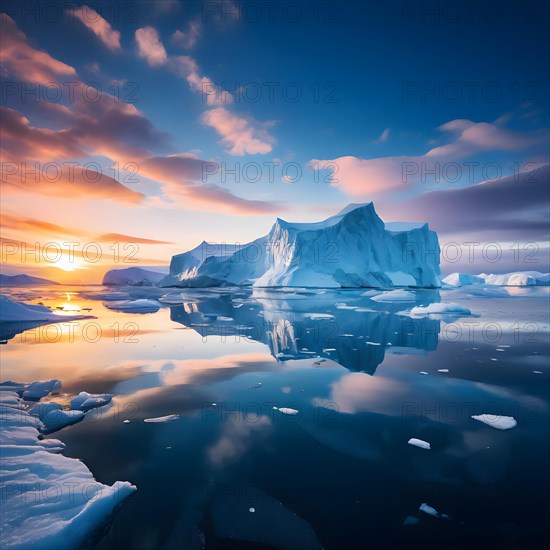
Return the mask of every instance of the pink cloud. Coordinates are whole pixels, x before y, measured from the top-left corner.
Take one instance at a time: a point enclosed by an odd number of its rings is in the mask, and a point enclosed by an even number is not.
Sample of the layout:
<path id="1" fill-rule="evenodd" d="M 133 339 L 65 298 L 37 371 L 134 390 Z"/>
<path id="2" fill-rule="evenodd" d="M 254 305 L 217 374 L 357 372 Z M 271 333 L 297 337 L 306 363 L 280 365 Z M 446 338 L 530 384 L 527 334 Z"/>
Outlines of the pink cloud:
<path id="1" fill-rule="evenodd" d="M 548 139 L 547 134 L 529 135 L 512 131 L 491 123 L 477 123 L 462 119 L 455 119 L 444 124 L 437 129 L 451 135 L 453 140 L 449 143 L 432 148 L 422 155 L 412 156 L 395 156 L 366 159 L 350 156 L 346 156 L 328 160 L 313 159 L 309 165 L 315 169 L 329 169 L 333 172 L 330 181 L 331 185 L 342 190 L 346 195 L 365 198 L 377 193 L 405 189 L 417 180 L 420 174 L 427 174 L 440 171 L 442 164 L 456 162 L 482 152 L 495 151 L 520 151 L 530 146 L 542 143 Z"/>
<path id="2" fill-rule="evenodd" d="M 15 77 L 25 82 L 47 85 L 53 82 L 58 82 L 59 78 L 77 76 L 76 71 L 73 67 L 55 59 L 46 52 L 36 49 L 29 44 L 26 35 L 18 29 L 12 18 L 2 12 L 0 16 L 0 29 L 2 37 L 2 46 L 0 50 L 0 62 L 9 76 Z"/>
<path id="3" fill-rule="evenodd" d="M 149 26 L 135 30 L 135 37 L 138 47 L 138 55 L 146 60 L 149 66 L 153 67 L 165 65 L 168 60 L 168 55 L 161 41 L 158 33 L 156 29 L 150 26 Z"/>
<path id="4" fill-rule="evenodd" d="M 120 50 L 120 32 L 113 29 L 111 25 L 100 15 L 93 9 L 87 6 L 82 6 L 78 8 L 69 10 L 68 13 L 83 23 L 88 29 L 94 33 L 105 46 L 112 50 Z"/>
<path id="5" fill-rule="evenodd" d="M 199 20 L 194 20 L 189 23 L 188 28 L 185 32 L 177 30 L 172 34 L 171 38 L 171 42 L 176 46 L 185 49 L 192 49 L 197 42 L 201 34 L 202 30 L 202 26 Z"/>
<path id="6" fill-rule="evenodd" d="M 230 155 L 241 156 L 247 154 L 266 154 L 271 152 L 275 140 L 260 123 L 250 118 L 241 117 L 230 112 L 221 106 L 207 111 L 203 113 L 201 120 L 204 124 L 213 128 L 219 133 L 222 138 L 221 143 L 227 148 L 226 150 Z"/>

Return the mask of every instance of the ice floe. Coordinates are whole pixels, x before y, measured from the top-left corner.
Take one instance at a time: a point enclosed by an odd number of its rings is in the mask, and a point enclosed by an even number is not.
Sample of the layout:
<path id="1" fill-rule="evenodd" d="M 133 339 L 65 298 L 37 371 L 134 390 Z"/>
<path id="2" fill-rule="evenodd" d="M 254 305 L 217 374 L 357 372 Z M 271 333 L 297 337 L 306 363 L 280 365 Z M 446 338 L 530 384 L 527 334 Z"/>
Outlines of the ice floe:
<path id="1" fill-rule="evenodd" d="M 159 417 L 148 418 L 144 419 L 144 422 L 149 423 L 167 423 L 172 421 L 177 420 L 181 417 L 180 416 L 175 414 L 170 414 L 172 415 L 168 415 Z"/>
<path id="2" fill-rule="evenodd" d="M 424 449 L 429 450 L 431 449 L 430 443 L 427 442 L 416 438 L 412 438 L 408 440 L 408 444 Z"/>
<path id="3" fill-rule="evenodd" d="M 517 426 L 517 422 L 514 417 L 498 415 L 486 414 L 479 415 L 473 415 L 472 418 L 483 423 L 500 430 L 504 430 L 511 429 Z"/>

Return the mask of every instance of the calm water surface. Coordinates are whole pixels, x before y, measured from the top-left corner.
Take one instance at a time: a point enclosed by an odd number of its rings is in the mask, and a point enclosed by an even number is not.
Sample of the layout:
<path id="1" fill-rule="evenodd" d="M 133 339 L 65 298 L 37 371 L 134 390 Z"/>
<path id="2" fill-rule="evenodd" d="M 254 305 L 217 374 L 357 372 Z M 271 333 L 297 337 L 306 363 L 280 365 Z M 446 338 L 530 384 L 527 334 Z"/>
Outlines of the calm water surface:
<path id="1" fill-rule="evenodd" d="M 548 521 L 549 469 L 549 295 L 547 289 L 416 291 L 415 302 L 377 302 L 357 291 L 293 291 L 116 289 L 140 297 L 158 298 L 170 292 L 159 312 L 147 314 L 122 313 L 107 308 L 113 290 L 90 286 L 8 290 L 17 298 L 78 311 L 96 318 L 39 327 L 2 327 L 2 380 L 30 381 L 60 378 L 64 393 L 55 399 L 64 403 L 81 390 L 114 394 L 111 406 L 89 413 L 85 421 L 53 435 L 67 443 L 65 454 L 82 459 L 100 482 L 131 481 L 139 488 L 115 519 L 111 530 L 96 546 L 101 549 L 266 548 L 298 549 L 401 548 L 478 548 L 494 545 L 515 548 L 542 548 L 550 542 Z M 411 318 L 407 313 L 413 306 L 452 301 L 469 308 L 476 316 Z M 519 425 L 503 432 L 470 418 L 483 413 L 513 416 Z M 179 418 L 167 423 L 145 423 L 144 419 L 178 414 Z M 430 451 L 407 444 L 412 437 L 430 442 Z M 418 510 L 424 502 L 438 511 L 438 518 Z M 296 409 L 300 414 L 287 416 L 273 407 Z"/>

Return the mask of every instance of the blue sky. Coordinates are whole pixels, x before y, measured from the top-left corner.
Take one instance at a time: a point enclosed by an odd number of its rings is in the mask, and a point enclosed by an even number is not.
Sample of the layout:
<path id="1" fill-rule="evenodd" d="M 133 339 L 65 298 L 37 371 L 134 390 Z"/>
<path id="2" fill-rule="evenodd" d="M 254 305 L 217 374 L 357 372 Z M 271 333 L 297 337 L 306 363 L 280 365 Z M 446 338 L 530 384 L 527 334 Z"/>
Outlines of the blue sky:
<path id="1" fill-rule="evenodd" d="M 142 195 L 140 199 L 109 181 L 99 197 L 97 188 L 22 189 L 21 182 L 12 182 L 5 209 L 12 218 L 23 216 L 69 229 L 82 225 L 79 209 L 84 198 L 91 217 L 83 222 L 87 234 L 116 233 L 174 243 L 142 248 L 144 258 L 161 260 L 204 239 L 242 242 L 267 231 L 276 216 L 307 221 L 325 217 L 351 202 L 373 201 L 386 221 L 423 217 L 444 236 L 447 222 L 425 208 L 414 209 L 421 195 L 429 205 L 431 192 L 462 188 L 548 164 L 549 91 L 549 4 L 541 2 L 464 3 L 450 2 L 278 2 L 272 3 L 207 0 L 194 2 L 5 3 L 4 10 L 9 19 L 3 75 L 12 88 L 3 87 L 3 104 L 14 117 L 7 162 L 96 161 L 104 174 L 114 175 L 112 164 L 138 166 L 135 181 L 122 171 L 115 177 L 122 186 Z M 101 87 L 101 100 L 73 100 L 67 96 L 67 82 Z M 509 214 L 510 225 L 531 216 L 545 196 L 539 184 L 525 210 Z M 64 92 L 53 101 L 18 93 L 49 83 Z M 15 155 L 37 139 L 46 139 L 52 153 Z M 519 222 L 515 238 L 542 242 L 544 234 L 524 232 Z M 225 179 L 208 171 L 221 166 L 240 172 L 240 182 L 230 171 Z M 47 57 L 48 74 L 36 73 L 42 51 Z M 486 240 L 498 238 L 498 223 L 493 232 L 485 226 Z M 56 142 L 67 138 L 78 152 Z M 26 56 L 23 62 L 14 51 L 21 51 L 23 39 Z M 15 114 L 28 118 L 28 129 Z M 29 191 L 41 199 L 28 201 Z M 21 232 L 9 237 L 27 240 Z"/>

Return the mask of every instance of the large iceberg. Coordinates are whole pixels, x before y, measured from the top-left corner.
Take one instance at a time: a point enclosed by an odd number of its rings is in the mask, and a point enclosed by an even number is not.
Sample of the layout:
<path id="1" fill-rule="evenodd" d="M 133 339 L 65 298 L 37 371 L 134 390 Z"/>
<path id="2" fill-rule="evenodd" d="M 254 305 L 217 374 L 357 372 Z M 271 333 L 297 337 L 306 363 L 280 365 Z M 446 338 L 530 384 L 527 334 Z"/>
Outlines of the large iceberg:
<path id="1" fill-rule="evenodd" d="M 440 287 L 439 256 L 440 252 L 437 234 L 429 229 L 427 224 L 385 224 L 378 216 L 372 203 L 358 205 L 350 205 L 338 214 L 318 223 L 291 223 L 278 218 L 269 234 L 244 245 L 216 245 L 203 243 L 193 250 L 172 257 L 169 276 L 161 282 L 161 286 L 201 287 L 220 286 L 353 288 L 362 287 Z"/>

